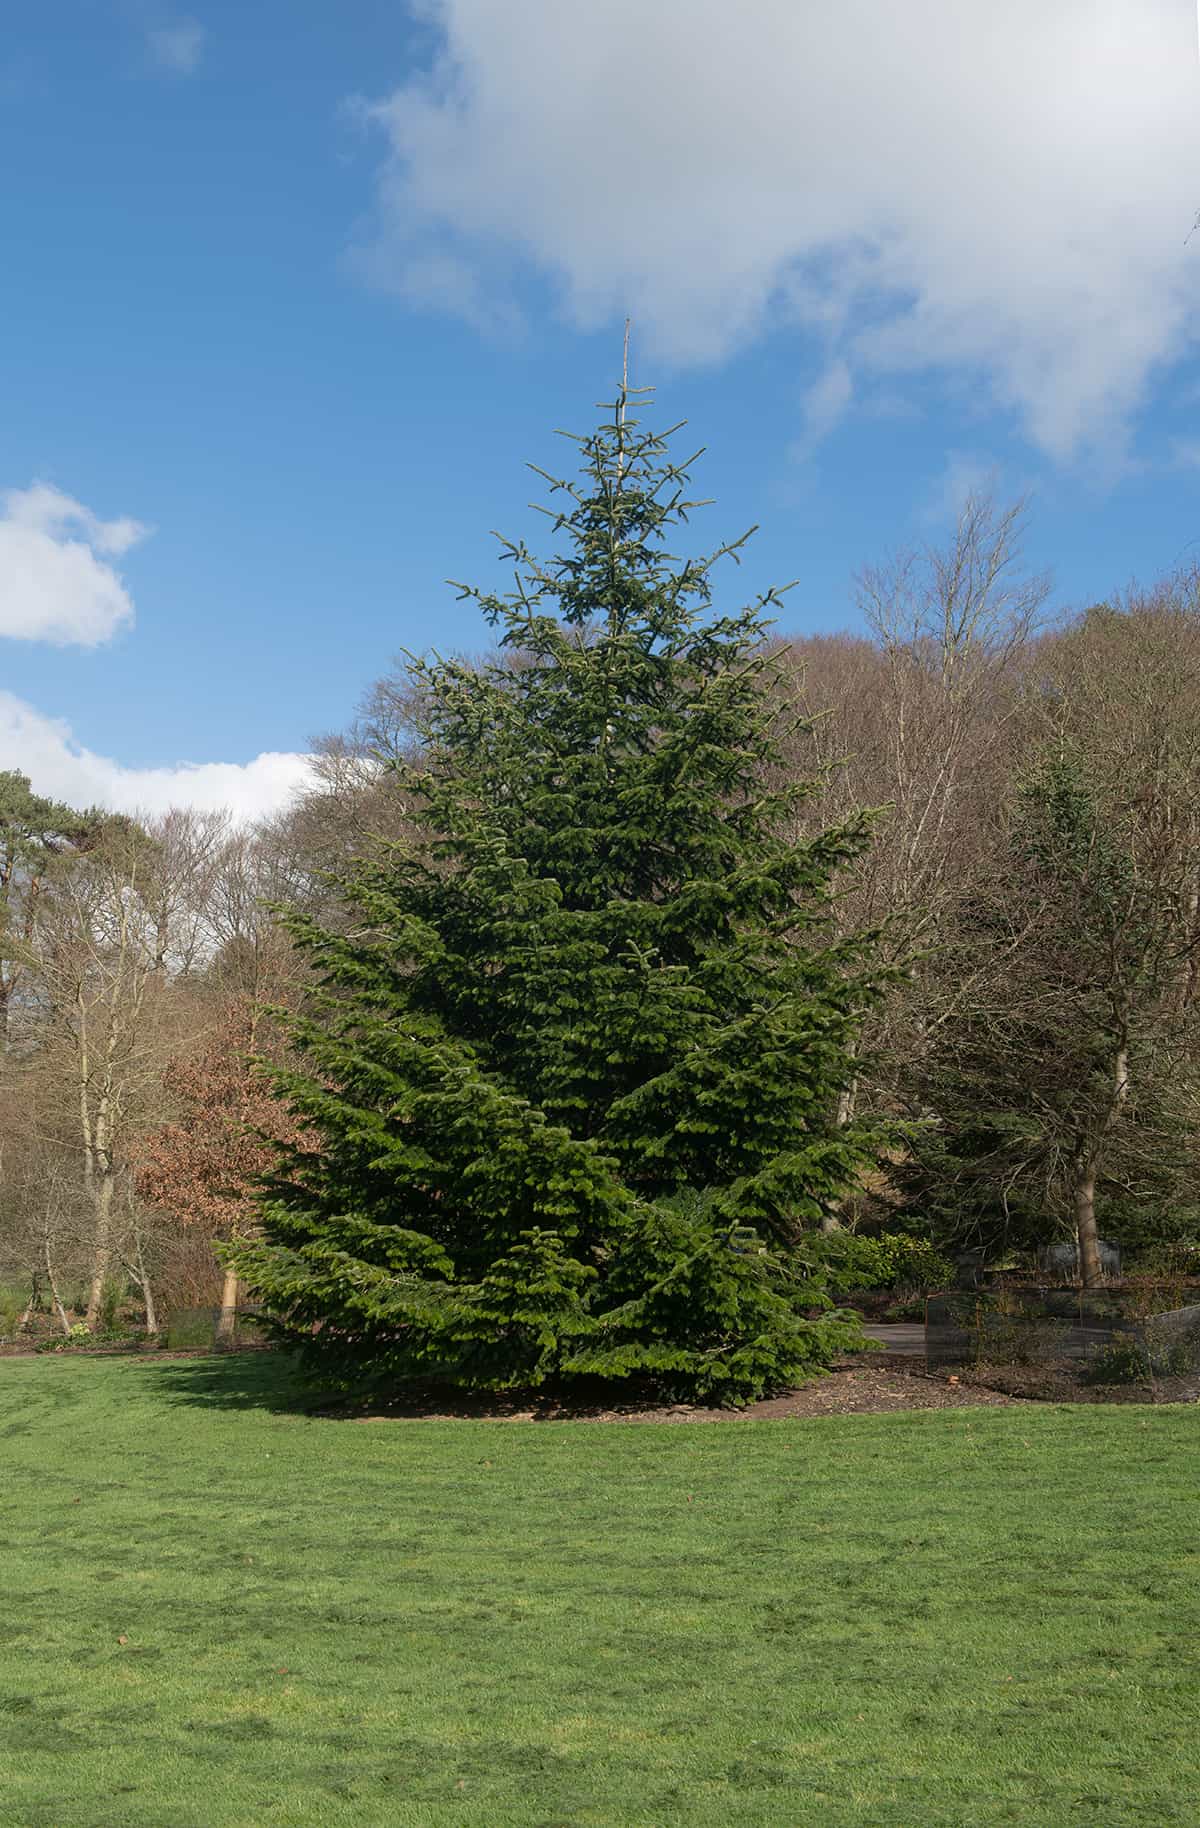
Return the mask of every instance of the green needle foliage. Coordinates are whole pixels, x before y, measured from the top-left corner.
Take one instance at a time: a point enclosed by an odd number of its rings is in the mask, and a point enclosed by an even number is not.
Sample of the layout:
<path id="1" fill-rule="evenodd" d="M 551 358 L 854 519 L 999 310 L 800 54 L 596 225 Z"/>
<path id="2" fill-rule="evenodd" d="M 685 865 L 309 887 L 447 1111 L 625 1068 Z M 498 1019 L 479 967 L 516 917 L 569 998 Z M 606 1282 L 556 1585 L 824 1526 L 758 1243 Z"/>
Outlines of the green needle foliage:
<path id="1" fill-rule="evenodd" d="M 645 1376 L 678 1393 L 738 1402 L 808 1376 L 858 1335 L 794 1247 L 848 1189 L 873 1140 L 835 1117 L 861 1015 L 878 988 L 869 940 L 836 938 L 831 919 L 835 876 L 866 844 L 866 819 L 800 839 L 803 785 L 768 790 L 785 718 L 764 642 L 778 592 L 725 616 L 711 609 L 711 567 L 743 542 L 702 559 L 673 559 L 663 541 L 688 516 L 687 479 L 662 438 L 629 419 L 624 389 L 608 421 L 580 444 L 581 480 L 548 482 L 566 505 L 551 514 L 563 556 L 543 565 L 521 543 L 506 546 L 516 586 L 502 597 L 465 589 L 498 633 L 498 658 L 481 668 L 440 660 L 412 662 L 422 762 L 397 767 L 414 816 L 415 837 L 381 846 L 339 883 L 350 916 L 334 931 L 295 911 L 285 921 L 321 983 L 313 1007 L 284 1019 L 299 1067 L 270 1070 L 278 1093 L 309 1128 L 312 1145 L 285 1150 L 263 1206 L 263 1235 L 232 1258 L 314 1367 L 333 1379 L 426 1374 L 486 1387 L 588 1376 Z"/>

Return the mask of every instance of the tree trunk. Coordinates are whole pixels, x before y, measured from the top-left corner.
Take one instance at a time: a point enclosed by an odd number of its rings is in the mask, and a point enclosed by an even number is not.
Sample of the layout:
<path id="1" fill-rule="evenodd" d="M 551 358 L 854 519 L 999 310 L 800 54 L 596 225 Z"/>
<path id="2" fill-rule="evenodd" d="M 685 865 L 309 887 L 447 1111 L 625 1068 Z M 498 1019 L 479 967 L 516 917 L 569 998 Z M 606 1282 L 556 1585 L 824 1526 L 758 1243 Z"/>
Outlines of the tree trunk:
<path id="1" fill-rule="evenodd" d="M 230 1346 L 234 1343 L 236 1328 L 236 1315 L 240 1289 L 239 1279 L 234 1271 L 227 1269 L 225 1272 L 217 1331 L 217 1341 L 219 1345 Z"/>
<path id="2" fill-rule="evenodd" d="M 93 1250 L 93 1263 L 86 1319 L 88 1327 L 94 1329 L 99 1318 L 104 1288 L 108 1276 L 111 1259 L 111 1212 L 113 1189 L 113 1175 L 102 1167 L 95 1183 L 95 1228 Z"/>
<path id="3" fill-rule="evenodd" d="M 52 1261 L 49 1230 L 44 1237 L 44 1253 L 47 1278 L 53 1302 L 64 1336 L 69 1335 L 71 1322 L 60 1297 Z"/>
<path id="4" fill-rule="evenodd" d="M 1111 1101 L 1099 1135 L 1089 1143 L 1081 1142 L 1076 1155 L 1074 1199 L 1080 1281 L 1085 1288 L 1098 1287 L 1103 1279 L 1095 1211 L 1095 1196 L 1098 1160 L 1109 1134 L 1122 1115 L 1128 1103 L 1130 1084 L 1130 1065 L 1128 1045 L 1123 1033 L 1113 1058 Z"/>
<path id="5" fill-rule="evenodd" d="M 31 1276 L 31 1289 L 29 1301 L 19 1319 L 17 1329 L 19 1333 L 28 1329 L 31 1324 L 33 1314 L 41 1309 L 42 1304 L 38 1272 L 34 1270 Z"/>
<path id="6" fill-rule="evenodd" d="M 132 1221 L 135 1255 L 135 1272 L 137 1281 L 141 1289 L 145 1311 L 146 1332 L 154 1336 L 158 1331 L 157 1313 L 150 1278 L 146 1268 L 142 1240 L 142 1231 L 137 1219 L 131 1192 L 130 1207 Z"/>
<path id="7" fill-rule="evenodd" d="M 839 1128 L 847 1126 L 853 1119 L 856 1111 L 858 1082 L 856 1077 L 839 1092 L 836 1113 L 836 1122 Z M 830 1210 L 821 1218 L 821 1232 L 828 1233 L 839 1231 L 844 1228 L 839 1215 L 842 1201 L 831 1202 Z"/>
<path id="8" fill-rule="evenodd" d="M 1095 1210 L 1096 1173 L 1094 1160 L 1089 1158 L 1079 1164 L 1075 1188 L 1075 1211 L 1080 1277 L 1084 1288 L 1098 1287 L 1102 1278 Z"/>

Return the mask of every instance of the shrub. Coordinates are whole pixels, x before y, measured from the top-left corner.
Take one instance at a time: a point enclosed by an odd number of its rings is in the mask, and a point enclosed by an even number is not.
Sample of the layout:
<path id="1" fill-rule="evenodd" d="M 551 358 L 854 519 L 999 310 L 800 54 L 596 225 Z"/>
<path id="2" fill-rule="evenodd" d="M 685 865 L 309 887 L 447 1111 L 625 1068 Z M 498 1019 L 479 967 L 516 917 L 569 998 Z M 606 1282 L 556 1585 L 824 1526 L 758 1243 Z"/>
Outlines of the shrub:
<path id="1" fill-rule="evenodd" d="M 1136 1273 L 1167 1278 L 1175 1277 L 1200 1278 L 1200 1239 L 1188 1238 L 1157 1243 L 1139 1252 L 1136 1261 Z"/>
<path id="2" fill-rule="evenodd" d="M 97 1316 L 98 1324 L 97 1331 L 104 1334 L 112 1334 L 119 1329 L 119 1312 L 127 1293 L 125 1287 L 119 1282 L 110 1278 L 105 1281 L 102 1289 Z"/>
<path id="3" fill-rule="evenodd" d="M 62 1352 L 68 1350 L 91 1346 L 97 1342 L 90 1327 L 80 1321 L 72 1325 L 65 1335 L 55 1334 L 42 1339 L 37 1343 L 36 1350 L 40 1353 Z"/>
<path id="4" fill-rule="evenodd" d="M 1087 1363 L 1083 1374 L 1086 1381 L 1093 1384 L 1112 1385 L 1134 1384 L 1147 1381 L 1152 1373 L 1150 1359 L 1145 1345 L 1132 1334 L 1118 1334 L 1111 1342 L 1091 1356 Z"/>
<path id="5" fill-rule="evenodd" d="M 954 1266 L 927 1241 L 904 1233 L 887 1233 L 871 1236 L 839 1231 L 810 1235 L 802 1245 L 803 1256 L 814 1268 L 823 1271 L 827 1288 L 833 1296 L 892 1290 L 928 1292 L 951 1285 L 954 1280 Z"/>

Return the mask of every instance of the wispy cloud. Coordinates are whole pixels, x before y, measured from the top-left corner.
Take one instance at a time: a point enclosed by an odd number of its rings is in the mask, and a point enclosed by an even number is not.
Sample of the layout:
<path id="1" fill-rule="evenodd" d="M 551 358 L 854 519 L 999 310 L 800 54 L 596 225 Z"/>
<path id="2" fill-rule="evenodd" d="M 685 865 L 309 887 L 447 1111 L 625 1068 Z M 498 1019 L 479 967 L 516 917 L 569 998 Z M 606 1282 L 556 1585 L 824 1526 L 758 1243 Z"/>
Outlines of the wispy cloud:
<path id="1" fill-rule="evenodd" d="M 146 44 L 151 57 L 158 68 L 177 75 L 190 75 L 198 68 L 205 48 L 206 34 L 205 27 L 193 18 L 182 18 L 172 22 L 148 28 L 146 32 Z"/>
<path id="2" fill-rule="evenodd" d="M 807 391 L 803 401 L 803 428 L 801 437 L 791 446 L 792 459 L 807 460 L 846 416 L 853 400 L 854 384 L 850 368 L 844 360 L 838 359 L 833 362 Z"/>
<path id="3" fill-rule="evenodd" d="M 134 605 L 125 584 L 111 562 L 148 535 L 149 529 L 128 516 L 105 522 L 78 501 L 46 483 L 36 483 L 28 489 L 10 491 L 0 496 L 0 637 L 42 641 L 57 645 L 98 646 L 134 620 Z"/>
<path id="4" fill-rule="evenodd" d="M 944 466 L 929 495 L 924 516 L 927 523 L 940 525 L 955 522 L 970 498 L 1000 494 L 1001 480 L 1000 469 L 995 461 L 975 453 L 951 450 L 947 455 Z"/>
<path id="5" fill-rule="evenodd" d="M 458 311 L 474 322 L 516 309 L 520 268 L 550 280 L 570 321 L 594 329 L 632 312 L 647 343 L 672 360 L 713 361 L 784 325 L 816 338 L 830 367 L 825 392 L 809 400 L 810 437 L 843 397 L 870 398 L 864 380 L 942 368 L 968 380 L 982 400 L 1013 414 L 1033 444 L 1060 461 L 1120 444 L 1157 371 L 1186 350 L 1199 328 L 1200 236 L 1183 245 L 1195 213 L 1200 124 L 1194 9 L 1182 0 L 907 0 L 841 0 L 821 7 L 788 0 L 610 0 L 588 8 L 547 0 L 421 0 L 442 39 L 432 70 L 363 110 L 386 139 L 371 268 L 423 307 Z"/>

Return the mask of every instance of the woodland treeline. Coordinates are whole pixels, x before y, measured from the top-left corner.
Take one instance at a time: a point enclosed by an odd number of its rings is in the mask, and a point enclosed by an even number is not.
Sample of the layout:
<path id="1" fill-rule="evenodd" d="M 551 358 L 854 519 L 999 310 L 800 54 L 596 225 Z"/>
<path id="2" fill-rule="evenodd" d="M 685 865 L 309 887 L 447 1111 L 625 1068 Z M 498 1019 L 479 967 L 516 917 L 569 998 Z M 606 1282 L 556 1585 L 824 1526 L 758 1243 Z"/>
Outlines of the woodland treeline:
<path id="1" fill-rule="evenodd" d="M 864 572 L 858 581 L 861 631 L 780 642 L 768 690 L 778 698 L 786 780 L 810 782 L 791 837 L 844 826 L 867 808 L 871 842 L 838 876 L 833 922 L 845 936 L 873 930 L 889 983 L 862 1025 L 854 1082 L 839 1093 L 837 1121 L 881 1117 L 887 1139 L 876 1166 L 821 1216 L 823 1226 L 915 1234 L 949 1253 L 978 1248 L 997 1258 L 1077 1238 L 1085 1280 L 1095 1279 L 1097 1236 L 1150 1268 L 1195 1259 L 1200 1217 L 1200 572 L 1183 572 L 1063 618 L 1049 616 L 1050 585 L 1022 563 L 1022 507 L 969 499 L 950 541 Z M 295 1122 L 251 1063 L 284 1047 L 272 1009 L 303 1009 L 313 970 L 274 916 L 282 904 L 334 925 L 349 918 L 336 886 L 339 870 L 405 831 L 412 812 L 391 761 L 413 762 L 415 681 L 399 668 L 370 690 L 354 728 L 320 745 L 311 793 L 257 828 L 185 809 L 142 821 L 52 804 L 18 773 L 0 776 L 0 1268 L 2 1334 L 35 1308 L 48 1326 L 101 1328 L 134 1307 L 152 1331 L 172 1307 L 235 1302 L 214 1245 L 253 1232 L 255 1178 L 272 1158 L 268 1138 L 295 1139 Z"/>

